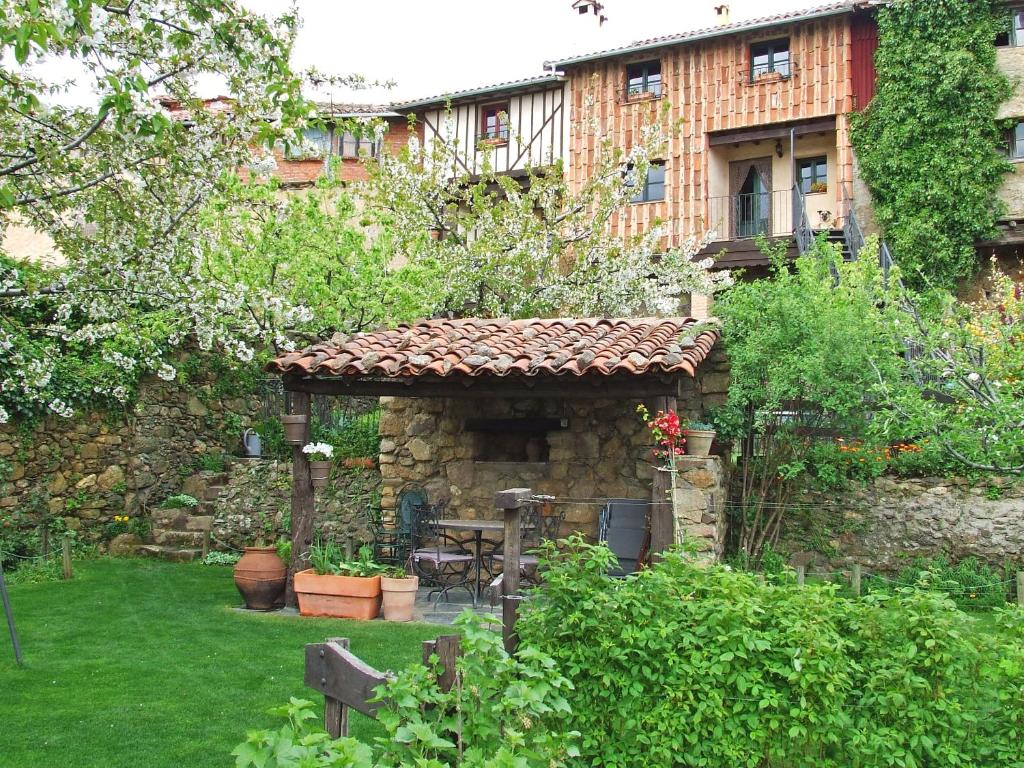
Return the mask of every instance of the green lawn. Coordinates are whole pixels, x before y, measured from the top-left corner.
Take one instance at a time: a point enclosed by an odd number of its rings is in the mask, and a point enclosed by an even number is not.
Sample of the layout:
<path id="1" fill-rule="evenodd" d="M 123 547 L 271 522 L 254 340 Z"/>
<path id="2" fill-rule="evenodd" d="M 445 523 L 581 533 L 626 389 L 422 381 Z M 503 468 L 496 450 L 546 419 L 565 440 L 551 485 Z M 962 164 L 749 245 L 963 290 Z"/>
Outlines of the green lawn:
<path id="1" fill-rule="evenodd" d="M 441 626 L 283 617 L 234 611 L 240 601 L 228 567 L 169 564 L 151 561 L 107 559 L 76 563 L 74 581 L 10 587 L 25 663 L 23 668 L 16 667 L 5 624 L 0 623 L 0 764 L 5 768 L 49 766 L 158 767 L 191 768 L 232 765 L 231 749 L 244 738 L 247 730 L 277 723 L 266 711 L 294 696 L 323 700 L 303 684 L 304 644 L 335 636 L 349 636 L 353 651 L 378 669 L 396 668 L 421 658 L 421 641 L 443 633 Z M 376 731 L 375 723 L 353 712 L 352 734 L 363 737 Z"/>

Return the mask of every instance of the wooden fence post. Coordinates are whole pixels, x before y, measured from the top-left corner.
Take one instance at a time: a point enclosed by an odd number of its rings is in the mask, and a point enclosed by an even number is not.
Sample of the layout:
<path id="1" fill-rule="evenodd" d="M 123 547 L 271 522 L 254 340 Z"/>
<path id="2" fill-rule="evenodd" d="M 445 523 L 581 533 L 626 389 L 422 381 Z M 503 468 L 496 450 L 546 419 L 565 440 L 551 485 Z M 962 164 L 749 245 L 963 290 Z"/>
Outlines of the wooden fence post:
<path id="1" fill-rule="evenodd" d="M 806 565 L 797 565 L 796 570 L 797 586 L 804 586 L 806 577 Z"/>
<path id="2" fill-rule="evenodd" d="M 655 563 L 659 555 L 675 544 L 674 517 L 674 500 L 670 496 L 674 481 L 671 471 L 655 467 L 652 484 L 650 515 L 650 562 Z M 675 397 L 656 397 L 652 403 L 654 412 L 675 410 L 678 404 Z"/>
<path id="3" fill-rule="evenodd" d="M 502 587 L 502 600 L 503 636 L 506 652 L 513 653 L 516 647 L 515 625 L 518 608 L 518 594 L 520 574 L 520 556 L 521 552 L 520 525 L 521 508 L 532 496 L 531 489 L 515 488 L 496 493 L 495 506 L 503 511 L 504 527 L 504 553 Z"/>
<path id="4" fill-rule="evenodd" d="M 441 670 L 438 676 L 438 684 L 442 691 L 447 692 L 453 687 L 456 681 L 456 662 L 461 650 L 461 637 L 457 635 L 445 635 L 431 641 L 422 641 L 423 664 L 430 667 L 430 657 L 436 653 Z"/>
<path id="5" fill-rule="evenodd" d="M 302 444 L 293 446 L 292 463 L 292 494 L 291 505 L 292 551 L 288 578 L 286 584 L 286 606 L 297 607 L 294 589 L 294 574 L 305 567 L 307 560 L 305 556 L 312 541 L 313 513 L 313 490 L 309 470 L 308 456 L 302 451 Z M 305 434 L 302 443 L 308 442 L 311 425 L 311 398 L 309 392 L 295 391 L 292 395 L 292 414 L 306 416 Z"/>
<path id="6" fill-rule="evenodd" d="M 1020 607 L 1024 608 L 1024 571 L 1019 571 L 1016 575 L 1016 582 L 1017 602 Z"/>
<path id="7" fill-rule="evenodd" d="M 856 597 L 861 597 L 861 565 L 854 562 L 851 583 L 852 591 Z"/>
<path id="8" fill-rule="evenodd" d="M 201 553 L 201 558 L 204 562 L 209 553 L 210 549 L 212 534 L 212 529 L 208 528 L 204 530 Z"/>
<path id="9" fill-rule="evenodd" d="M 348 736 L 349 727 L 348 720 L 348 706 L 337 699 L 325 694 L 324 723 L 325 730 L 335 739 L 344 736 Z M 331 638 L 327 641 L 336 643 L 345 649 L 349 650 L 349 638 Z"/>
<path id="10" fill-rule="evenodd" d="M 11 606 L 4 577 L 3 564 L 3 554 L 0 550 L 0 595 L 13 647 L 16 664 L 22 666 L 22 657 L 20 645 L 15 625 Z"/>
<path id="11" fill-rule="evenodd" d="M 70 580 L 73 575 L 72 569 L 71 546 L 71 540 L 69 535 L 65 534 L 62 541 L 62 574 L 64 580 Z"/>

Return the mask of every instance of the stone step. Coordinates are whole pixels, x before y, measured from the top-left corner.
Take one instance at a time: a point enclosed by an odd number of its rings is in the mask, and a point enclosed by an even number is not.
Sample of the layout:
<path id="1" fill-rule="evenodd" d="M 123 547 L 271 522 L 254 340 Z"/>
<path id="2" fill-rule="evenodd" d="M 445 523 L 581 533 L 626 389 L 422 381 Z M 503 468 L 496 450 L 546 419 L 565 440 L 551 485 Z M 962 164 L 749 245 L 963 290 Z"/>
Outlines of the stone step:
<path id="1" fill-rule="evenodd" d="M 175 562 L 190 562 L 198 559 L 201 555 L 201 550 L 197 549 L 185 548 L 148 544 L 142 546 L 138 549 L 138 553 L 143 556 Z"/>
<path id="2" fill-rule="evenodd" d="M 186 509 L 157 509 L 152 511 L 151 516 L 152 525 L 154 529 L 161 529 L 182 530 L 186 530 L 186 522 L 190 515 Z"/>
<path id="3" fill-rule="evenodd" d="M 224 487 L 223 485 L 211 485 L 206 488 L 203 500 L 209 502 L 216 501 Z"/>
<path id="4" fill-rule="evenodd" d="M 200 531 L 190 531 L 157 529 L 153 529 L 151 536 L 154 543 L 158 545 L 178 545 L 201 546 L 203 542 L 205 534 Z"/>

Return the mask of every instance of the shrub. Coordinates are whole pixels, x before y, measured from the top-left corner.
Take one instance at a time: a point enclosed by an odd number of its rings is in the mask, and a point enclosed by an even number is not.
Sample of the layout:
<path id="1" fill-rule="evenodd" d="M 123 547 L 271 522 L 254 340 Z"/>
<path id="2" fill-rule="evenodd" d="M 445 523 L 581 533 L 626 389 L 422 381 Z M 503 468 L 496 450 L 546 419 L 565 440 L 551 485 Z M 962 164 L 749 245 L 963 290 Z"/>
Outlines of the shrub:
<path id="1" fill-rule="evenodd" d="M 892 579 L 880 576 L 870 575 L 864 579 L 864 588 L 870 592 L 893 592 L 906 587 L 923 586 L 946 595 L 962 608 L 968 609 L 987 608 L 1006 605 L 1009 586 L 1002 574 L 975 558 L 967 558 L 953 565 L 944 554 L 932 558 L 915 558 Z"/>
<path id="2" fill-rule="evenodd" d="M 573 713 L 568 726 L 579 731 L 583 764 L 613 767 L 642 765 L 745 766 L 752 768 L 846 768 L 852 766 L 1023 765 L 1019 731 L 1024 715 L 1024 651 L 1015 645 L 1006 660 L 1005 646 L 1024 631 L 1024 618 L 1018 613 L 1002 613 L 1000 630 L 991 638 L 968 631 L 973 622 L 942 593 L 909 588 L 847 601 L 830 585 L 795 586 L 788 580 L 773 583 L 717 565 L 700 565 L 681 553 L 668 553 L 662 562 L 628 579 L 614 580 L 605 575 L 611 553 L 573 537 L 559 553 L 549 544 L 544 553 L 545 585 L 524 607 L 517 629 L 523 645 L 550 656 L 575 687 L 568 698 Z"/>
<path id="3" fill-rule="evenodd" d="M 102 537 L 105 541 L 109 541 L 120 535 L 129 533 L 137 535 L 141 538 L 145 538 L 150 532 L 150 524 L 147 518 L 136 517 L 132 518 L 127 515 L 115 515 L 112 520 L 105 525 L 102 532 Z"/>
<path id="4" fill-rule="evenodd" d="M 161 502 L 160 507 L 164 509 L 183 508 L 193 508 L 197 506 L 199 502 L 196 498 L 188 494 L 181 493 L 169 496 Z"/>
<path id="5" fill-rule="evenodd" d="M 240 560 L 241 556 L 238 552 L 230 552 L 210 551 L 201 561 L 203 565 L 224 565 L 233 566 Z"/>
<path id="6" fill-rule="evenodd" d="M 577 755 L 573 737 L 564 727 L 570 715 L 566 697 L 570 685 L 548 656 L 526 647 L 512 657 L 505 652 L 500 636 L 486 625 L 495 617 L 478 617 L 468 612 L 455 621 L 463 632 L 462 653 L 457 661 L 457 682 L 447 693 L 438 686 L 436 670 L 417 664 L 404 669 L 376 692 L 385 703 L 377 716 L 387 735 L 372 748 L 350 737 L 333 740 L 315 724 L 317 718 L 312 702 L 292 699 L 291 704 L 275 711 L 289 720 L 279 731 L 256 731 L 234 750 L 237 766 L 286 766 L 366 768 L 418 766 L 438 768 L 459 764 L 481 768 L 558 768 Z"/>

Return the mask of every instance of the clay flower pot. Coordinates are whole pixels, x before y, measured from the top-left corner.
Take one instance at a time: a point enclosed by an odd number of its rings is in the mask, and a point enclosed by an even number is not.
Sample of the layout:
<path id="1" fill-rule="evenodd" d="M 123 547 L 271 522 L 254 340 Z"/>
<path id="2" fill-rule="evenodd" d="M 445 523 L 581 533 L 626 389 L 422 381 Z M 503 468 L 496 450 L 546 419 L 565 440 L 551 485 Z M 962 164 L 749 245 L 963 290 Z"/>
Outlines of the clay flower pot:
<path id="1" fill-rule="evenodd" d="M 711 445 L 715 437 L 716 432 L 712 430 L 688 430 L 686 433 L 686 454 L 696 456 L 708 456 L 710 451 Z"/>
<path id="2" fill-rule="evenodd" d="M 322 488 L 328 485 L 329 478 L 332 462 L 323 460 L 309 461 L 309 469 L 312 486 L 316 488 Z"/>
<path id="3" fill-rule="evenodd" d="M 287 577 L 287 567 L 277 554 L 275 546 L 270 547 L 245 547 L 243 556 L 234 567 L 234 582 L 242 596 L 248 609 L 265 611 L 274 609 L 283 596 Z"/>
<path id="4" fill-rule="evenodd" d="M 417 575 L 401 578 L 381 577 L 382 603 L 384 617 L 386 621 L 404 622 L 411 621 L 413 617 L 413 609 L 419 584 Z"/>
<path id="5" fill-rule="evenodd" d="M 279 417 L 284 430 L 284 440 L 287 444 L 294 445 L 303 445 L 306 441 L 307 415 L 290 415 L 286 414 Z"/>
<path id="6" fill-rule="evenodd" d="M 379 615 L 381 603 L 381 576 L 361 577 L 337 575 L 318 575 L 314 569 L 308 569 L 294 574 L 294 586 L 301 615 L 359 619 L 365 620 L 374 619 Z"/>

